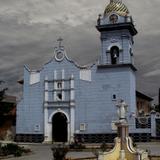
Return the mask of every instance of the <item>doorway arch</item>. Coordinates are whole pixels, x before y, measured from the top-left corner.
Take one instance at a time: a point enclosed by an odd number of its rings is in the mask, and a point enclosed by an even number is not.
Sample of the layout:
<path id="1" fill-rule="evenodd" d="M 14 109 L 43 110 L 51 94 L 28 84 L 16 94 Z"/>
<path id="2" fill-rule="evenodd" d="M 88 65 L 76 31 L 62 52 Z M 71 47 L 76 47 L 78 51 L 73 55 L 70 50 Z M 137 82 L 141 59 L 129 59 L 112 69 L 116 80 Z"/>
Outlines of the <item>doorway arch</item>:
<path id="1" fill-rule="evenodd" d="M 54 114 L 52 118 L 52 141 L 57 142 L 67 142 L 68 132 L 68 125 L 67 121 L 68 122 L 67 118 L 65 114 L 61 112 L 58 112 Z"/>

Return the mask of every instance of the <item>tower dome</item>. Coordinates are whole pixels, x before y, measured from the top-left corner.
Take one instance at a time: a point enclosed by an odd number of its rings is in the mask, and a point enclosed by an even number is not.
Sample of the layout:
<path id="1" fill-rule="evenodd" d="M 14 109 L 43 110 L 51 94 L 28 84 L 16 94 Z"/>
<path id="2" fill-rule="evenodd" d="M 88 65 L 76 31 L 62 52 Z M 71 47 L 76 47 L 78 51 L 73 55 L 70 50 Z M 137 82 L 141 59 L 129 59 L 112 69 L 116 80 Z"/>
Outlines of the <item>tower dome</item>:
<path id="1" fill-rule="evenodd" d="M 127 7 L 125 7 L 127 6 L 123 4 L 121 0 L 110 0 L 110 4 L 106 6 L 108 7 L 105 8 L 104 15 L 105 16 L 106 16 L 111 13 L 114 12 L 121 16 L 127 16 L 129 13 L 129 11 Z"/>

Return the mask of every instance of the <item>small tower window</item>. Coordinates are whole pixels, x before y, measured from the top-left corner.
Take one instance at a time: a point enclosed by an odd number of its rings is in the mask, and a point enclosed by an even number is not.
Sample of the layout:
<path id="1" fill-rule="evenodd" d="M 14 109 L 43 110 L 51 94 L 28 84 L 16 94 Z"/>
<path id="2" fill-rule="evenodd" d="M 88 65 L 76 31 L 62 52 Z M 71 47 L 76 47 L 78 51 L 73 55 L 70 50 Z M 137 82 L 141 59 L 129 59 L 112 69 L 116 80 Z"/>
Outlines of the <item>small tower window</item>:
<path id="1" fill-rule="evenodd" d="M 113 99 L 115 100 L 116 99 L 116 95 L 114 93 L 113 95 Z"/>
<path id="2" fill-rule="evenodd" d="M 118 16 L 116 14 L 112 14 L 109 18 L 111 23 L 113 24 L 117 23 L 118 19 Z"/>
<path id="3" fill-rule="evenodd" d="M 117 100 L 117 95 L 115 94 L 112 95 L 112 99 L 113 101 Z"/>
<path id="4" fill-rule="evenodd" d="M 111 57 L 111 64 L 117 64 L 118 63 L 119 55 L 119 48 L 115 46 L 113 47 L 112 47 L 110 51 Z"/>

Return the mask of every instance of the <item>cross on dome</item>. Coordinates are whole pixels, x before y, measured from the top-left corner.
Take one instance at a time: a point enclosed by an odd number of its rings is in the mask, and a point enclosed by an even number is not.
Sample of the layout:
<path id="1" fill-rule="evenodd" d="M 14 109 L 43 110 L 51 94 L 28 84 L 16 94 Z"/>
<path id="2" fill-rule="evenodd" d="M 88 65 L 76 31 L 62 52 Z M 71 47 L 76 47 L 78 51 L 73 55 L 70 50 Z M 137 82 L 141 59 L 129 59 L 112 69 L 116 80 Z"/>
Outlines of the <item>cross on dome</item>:
<path id="1" fill-rule="evenodd" d="M 63 47 L 61 46 L 63 45 L 61 45 L 63 40 L 60 36 L 57 40 L 59 43 L 59 48 Z"/>

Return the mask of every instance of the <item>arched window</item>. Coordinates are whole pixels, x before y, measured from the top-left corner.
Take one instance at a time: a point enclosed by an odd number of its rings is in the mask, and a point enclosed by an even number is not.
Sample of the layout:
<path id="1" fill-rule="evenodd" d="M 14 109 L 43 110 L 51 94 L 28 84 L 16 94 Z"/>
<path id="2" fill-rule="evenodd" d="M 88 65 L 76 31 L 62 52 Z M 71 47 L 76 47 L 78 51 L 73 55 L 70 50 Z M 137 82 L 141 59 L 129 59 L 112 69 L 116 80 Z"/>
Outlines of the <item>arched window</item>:
<path id="1" fill-rule="evenodd" d="M 119 55 L 119 48 L 117 46 L 113 46 L 110 50 L 111 58 L 111 64 L 117 64 L 118 63 Z"/>

